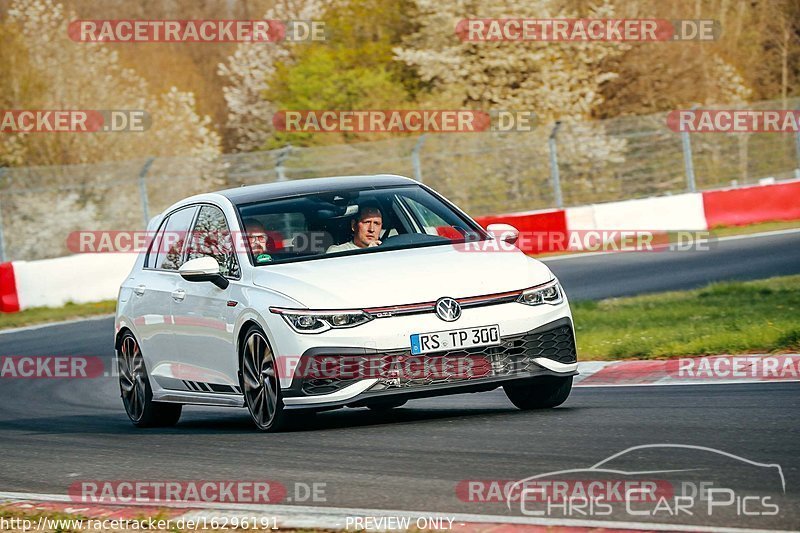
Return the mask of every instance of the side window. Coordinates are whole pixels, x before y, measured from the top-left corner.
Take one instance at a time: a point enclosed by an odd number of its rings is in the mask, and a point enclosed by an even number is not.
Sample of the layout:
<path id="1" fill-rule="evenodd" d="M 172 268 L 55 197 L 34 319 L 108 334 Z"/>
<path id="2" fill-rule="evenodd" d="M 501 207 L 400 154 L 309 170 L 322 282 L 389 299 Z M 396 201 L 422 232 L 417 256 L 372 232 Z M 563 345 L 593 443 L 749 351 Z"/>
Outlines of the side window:
<path id="1" fill-rule="evenodd" d="M 239 265 L 235 253 L 233 240 L 223 212 L 215 206 L 205 205 L 200 208 L 197 220 L 191 234 L 191 241 L 187 255 L 187 260 L 205 256 L 210 256 L 215 258 L 219 264 L 221 274 L 228 277 L 238 278 L 240 274 Z"/>
<path id="2" fill-rule="evenodd" d="M 438 215 L 428 208 L 417 201 L 413 199 L 406 197 L 405 200 L 412 210 L 415 216 L 423 226 L 425 232 L 429 234 L 438 235 L 437 228 L 450 227 L 448 223 Z"/>
<path id="3" fill-rule="evenodd" d="M 183 263 L 182 256 L 187 234 L 197 208 L 193 206 L 175 212 L 170 215 L 165 227 L 164 233 L 158 251 L 155 267 L 167 270 L 178 270 Z"/>
<path id="4" fill-rule="evenodd" d="M 144 268 L 157 268 L 157 257 L 158 253 L 161 248 L 161 243 L 163 239 L 164 232 L 169 216 L 160 225 L 150 245 L 144 264 Z"/>

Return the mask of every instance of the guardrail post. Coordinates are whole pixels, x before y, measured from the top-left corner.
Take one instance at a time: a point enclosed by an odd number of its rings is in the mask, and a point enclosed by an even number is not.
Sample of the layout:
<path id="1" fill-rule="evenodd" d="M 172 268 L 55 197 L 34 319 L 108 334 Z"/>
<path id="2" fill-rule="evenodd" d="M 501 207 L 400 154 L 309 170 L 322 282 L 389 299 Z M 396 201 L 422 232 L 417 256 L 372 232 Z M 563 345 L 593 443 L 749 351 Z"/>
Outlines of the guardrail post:
<path id="1" fill-rule="evenodd" d="M 144 228 L 147 228 L 150 219 L 149 214 L 148 194 L 145 179 L 148 172 L 155 158 L 150 156 L 147 160 L 140 171 L 138 179 L 144 220 Z"/>
<path id="2" fill-rule="evenodd" d="M 0 198 L 0 263 L 6 262 L 5 243 L 3 228 L 2 205 L 2 198 Z M 5 168 L 0 168 L 0 182 L 5 174 L 6 170 Z"/>
<path id="3" fill-rule="evenodd" d="M 693 163 L 692 149 L 690 136 L 688 131 L 682 131 L 681 133 L 682 147 L 688 192 L 696 192 L 696 184 Z M 698 107 L 695 105 L 690 109 L 693 111 Z"/>
<path id="4" fill-rule="evenodd" d="M 796 159 L 797 157 L 795 172 L 795 178 L 800 179 L 800 129 L 795 132 L 795 139 Z M 797 109 L 800 110 L 800 108 Z"/>
<path id="5" fill-rule="evenodd" d="M 688 192 L 696 192 L 696 185 L 693 165 L 691 143 L 690 137 L 688 131 L 683 131 L 681 134 L 683 153 L 687 185 Z"/>
<path id="6" fill-rule="evenodd" d="M 423 146 L 426 138 L 426 134 L 422 134 L 418 139 L 412 151 L 412 163 L 414 175 L 414 179 L 419 182 L 423 182 L 421 171 L 420 153 Z"/>
<path id="7" fill-rule="evenodd" d="M 292 147 L 289 143 L 287 145 L 279 150 L 276 160 L 276 165 L 275 169 L 277 177 L 277 181 L 281 182 L 286 181 L 285 170 L 284 163 L 290 154 Z"/>
<path id="8" fill-rule="evenodd" d="M 560 180 L 557 153 L 557 147 L 556 136 L 561 124 L 561 121 L 556 121 L 548 140 L 551 176 L 554 198 L 557 208 L 563 208 L 563 201 Z"/>

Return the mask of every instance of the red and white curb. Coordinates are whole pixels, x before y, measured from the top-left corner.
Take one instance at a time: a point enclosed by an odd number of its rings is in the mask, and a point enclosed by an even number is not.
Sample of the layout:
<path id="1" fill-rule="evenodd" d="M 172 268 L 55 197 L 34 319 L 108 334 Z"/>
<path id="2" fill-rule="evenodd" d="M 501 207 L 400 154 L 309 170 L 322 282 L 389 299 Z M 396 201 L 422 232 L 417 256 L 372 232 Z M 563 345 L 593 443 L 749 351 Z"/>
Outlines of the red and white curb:
<path id="1" fill-rule="evenodd" d="M 747 354 L 745 355 L 727 355 L 677 358 L 661 360 L 586 361 L 577 363 L 579 375 L 575 377 L 575 386 L 582 387 L 661 385 L 695 385 L 776 382 L 800 382 L 800 354 Z"/>
<path id="2" fill-rule="evenodd" d="M 156 508 L 151 505 L 104 505 L 75 503 L 67 495 L 0 492 L 0 509 L 74 514 L 88 518 L 134 520 L 156 513 L 165 520 L 169 519 L 173 524 L 191 521 L 209 524 L 212 519 L 230 524 L 233 519 L 264 520 L 279 529 L 299 528 L 312 528 L 355 531 L 360 530 L 380 531 L 418 529 L 467 532 L 471 533 L 544 532 L 562 533 L 586 531 L 601 532 L 624 531 L 672 531 L 750 533 L 784 533 L 780 530 L 771 530 L 677 524 L 596 520 L 558 519 L 531 517 L 412 511 L 282 505 L 201 503 L 184 504 L 168 503 Z M 356 527 L 355 518 L 370 519 L 370 527 Z M 426 524 L 438 524 L 443 527 L 417 527 Z"/>

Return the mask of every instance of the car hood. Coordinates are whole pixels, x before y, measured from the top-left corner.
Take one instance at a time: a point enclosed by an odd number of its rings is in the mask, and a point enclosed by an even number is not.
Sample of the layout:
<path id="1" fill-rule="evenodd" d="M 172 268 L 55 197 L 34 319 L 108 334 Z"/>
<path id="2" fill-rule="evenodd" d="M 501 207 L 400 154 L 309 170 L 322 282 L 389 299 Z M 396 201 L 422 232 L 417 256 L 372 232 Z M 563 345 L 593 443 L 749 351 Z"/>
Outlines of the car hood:
<path id="1" fill-rule="evenodd" d="M 515 249 L 511 252 L 463 252 L 449 246 L 431 247 L 361 254 L 257 267 L 253 276 L 253 284 L 283 293 L 310 309 L 331 309 L 360 308 L 428 302 L 447 296 L 456 298 L 489 294 L 517 290 L 547 282 L 554 277 L 547 266 Z"/>

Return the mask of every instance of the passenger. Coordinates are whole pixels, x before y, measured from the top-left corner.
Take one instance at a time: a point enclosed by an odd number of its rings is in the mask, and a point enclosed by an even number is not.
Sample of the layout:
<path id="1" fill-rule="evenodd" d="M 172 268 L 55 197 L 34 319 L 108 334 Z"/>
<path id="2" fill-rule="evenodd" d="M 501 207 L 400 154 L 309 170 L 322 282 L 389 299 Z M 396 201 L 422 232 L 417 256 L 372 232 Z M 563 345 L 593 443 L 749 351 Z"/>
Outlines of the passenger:
<path id="1" fill-rule="evenodd" d="M 351 222 L 351 230 L 353 233 L 353 237 L 351 241 L 341 244 L 331 246 L 327 249 L 327 253 L 332 253 L 352 250 L 356 250 L 380 245 L 381 241 L 379 239 L 382 228 L 382 213 L 377 203 L 366 203 L 359 206 L 359 210 L 356 216 Z"/>
<path id="2" fill-rule="evenodd" d="M 248 218 L 243 221 L 247 240 L 256 263 L 270 262 L 272 259 L 268 253 L 269 245 L 269 237 L 266 229 L 263 224 L 256 219 L 252 218 Z"/>

